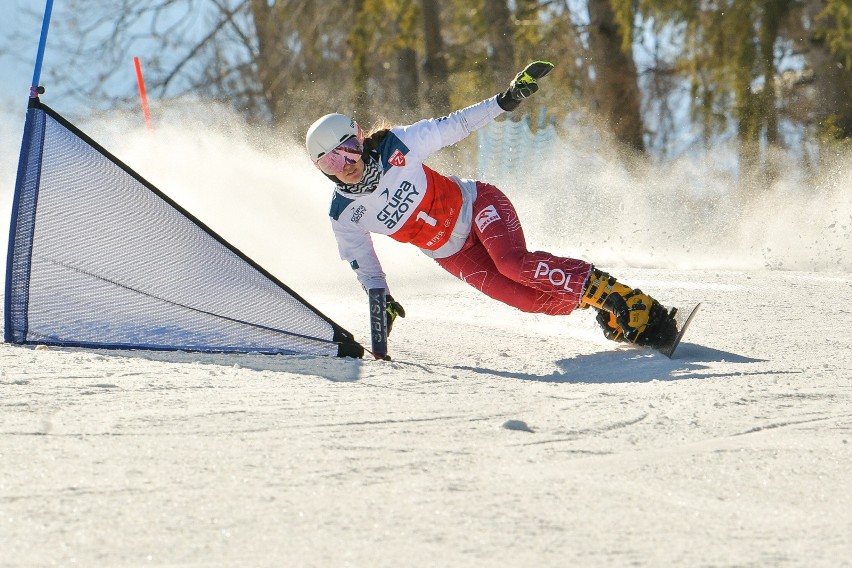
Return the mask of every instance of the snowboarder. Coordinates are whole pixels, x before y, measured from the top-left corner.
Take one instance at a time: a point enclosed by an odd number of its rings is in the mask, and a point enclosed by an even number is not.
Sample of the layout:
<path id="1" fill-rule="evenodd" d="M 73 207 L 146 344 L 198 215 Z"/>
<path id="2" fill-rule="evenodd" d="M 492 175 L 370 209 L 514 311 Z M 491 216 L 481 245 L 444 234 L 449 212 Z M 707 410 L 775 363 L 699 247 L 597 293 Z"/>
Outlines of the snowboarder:
<path id="1" fill-rule="evenodd" d="M 354 118 L 341 114 L 329 114 L 315 121 L 306 132 L 306 147 L 312 163 L 336 184 L 330 210 L 331 221 L 341 257 L 349 262 L 364 290 L 383 288 L 387 291 L 387 318 L 389 331 L 396 317 L 405 317 L 404 309 L 392 297 L 369 234 L 385 234 L 398 241 L 414 244 L 450 273 L 494 299 L 528 312 L 565 316 L 577 308 L 595 307 L 606 338 L 659 348 L 672 342 L 678 330 L 672 313 L 648 295 L 624 285 L 586 261 L 527 250 L 524 234 L 514 207 L 504 193 L 489 183 L 440 174 L 423 163 L 430 155 L 461 140 L 505 112 L 512 112 L 523 100 L 539 90 L 537 82 L 554 68 L 551 62 L 535 61 L 514 77 L 506 91 L 447 116 L 381 130 L 366 136 Z"/>

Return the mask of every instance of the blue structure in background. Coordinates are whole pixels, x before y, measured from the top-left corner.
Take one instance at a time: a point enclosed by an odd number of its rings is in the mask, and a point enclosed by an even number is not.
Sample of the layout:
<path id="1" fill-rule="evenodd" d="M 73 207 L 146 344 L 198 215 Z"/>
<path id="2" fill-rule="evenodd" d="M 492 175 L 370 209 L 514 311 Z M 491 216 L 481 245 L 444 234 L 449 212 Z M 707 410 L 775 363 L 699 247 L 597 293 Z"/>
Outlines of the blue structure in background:
<path id="1" fill-rule="evenodd" d="M 524 116 L 520 121 L 503 120 L 490 122 L 487 126 L 477 131 L 479 150 L 477 162 L 477 175 L 489 179 L 498 179 L 511 173 L 521 171 L 530 164 L 537 164 L 546 159 L 551 146 L 558 138 L 554 124 L 546 120 L 546 110 L 542 107 L 539 114 L 538 127 L 534 133 L 531 128 L 529 115 Z"/>

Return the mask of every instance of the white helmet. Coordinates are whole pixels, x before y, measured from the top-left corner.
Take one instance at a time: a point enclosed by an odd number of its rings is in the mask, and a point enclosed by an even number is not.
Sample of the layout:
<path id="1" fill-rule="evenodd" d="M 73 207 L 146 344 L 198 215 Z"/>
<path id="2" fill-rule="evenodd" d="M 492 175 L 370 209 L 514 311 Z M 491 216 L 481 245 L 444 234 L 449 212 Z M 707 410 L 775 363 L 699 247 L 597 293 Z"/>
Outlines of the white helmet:
<path id="1" fill-rule="evenodd" d="M 306 147 L 311 160 L 315 163 L 324 155 L 337 147 L 351 136 L 355 136 L 363 145 L 364 137 L 362 129 L 354 119 L 342 114 L 335 113 L 323 116 L 312 124 L 306 133 Z"/>

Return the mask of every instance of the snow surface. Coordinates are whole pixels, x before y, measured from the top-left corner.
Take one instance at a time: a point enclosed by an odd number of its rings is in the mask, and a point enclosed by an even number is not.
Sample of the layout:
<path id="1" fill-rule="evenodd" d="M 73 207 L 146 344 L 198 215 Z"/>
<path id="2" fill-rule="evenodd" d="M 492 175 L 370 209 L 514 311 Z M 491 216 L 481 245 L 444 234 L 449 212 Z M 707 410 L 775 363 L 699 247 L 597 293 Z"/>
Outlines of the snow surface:
<path id="1" fill-rule="evenodd" d="M 731 181 L 689 162 L 654 171 L 638 182 L 582 146 L 573 146 L 559 172 L 531 172 L 501 182 L 517 204 L 531 247 L 586 257 L 669 305 L 704 304 L 674 359 L 605 341 L 588 311 L 561 318 L 524 314 L 485 298 L 447 274 L 411 247 L 376 239 L 394 294 L 409 312 L 391 334 L 392 362 L 325 358 L 47 349 L 0 344 L 0 566 L 178 566 L 852 566 L 852 271 L 852 160 L 844 160 L 807 186 L 795 171 L 784 174 L 748 209 L 727 196 Z M 115 117 L 78 125 L 359 338 L 367 340 L 367 299 L 337 252 L 325 218 L 329 185 L 305 160 L 297 143 L 282 143 L 267 132 L 216 122 L 220 111 L 205 113 L 205 132 L 177 120 L 161 120 L 153 137 L 146 135 L 138 117 Z M 0 214 L 8 220 L 18 147 L 4 136 L 0 150 Z M 19 128 L 17 120 L 3 119 L 4 133 Z M 616 204 L 618 193 L 631 196 L 625 208 Z"/>

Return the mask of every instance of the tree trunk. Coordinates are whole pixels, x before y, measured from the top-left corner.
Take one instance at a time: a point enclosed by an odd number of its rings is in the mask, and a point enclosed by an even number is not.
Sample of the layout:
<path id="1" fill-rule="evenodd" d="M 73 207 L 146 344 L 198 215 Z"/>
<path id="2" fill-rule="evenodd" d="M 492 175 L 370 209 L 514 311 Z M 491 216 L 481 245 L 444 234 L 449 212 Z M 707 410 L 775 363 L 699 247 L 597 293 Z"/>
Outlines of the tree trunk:
<path id="1" fill-rule="evenodd" d="M 395 48 L 397 89 L 400 108 L 405 111 L 414 111 L 419 109 L 419 85 L 418 58 L 416 48 L 416 29 L 418 12 L 416 4 L 412 1 L 402 2 L 400 14 L 394 19 L 393 30 L 397 47 Z"/>
<path id="2" fill-rule="evenodd" d="M 623 41 L 622 31 L 615 21 L 613 10 L 608 0 L 588 0 L 588 9 L 590 21 L 589 36 L 591 60 L 595 74 L 593 89 L 594 105 L 597 111 L 604 119 L 608 128 L 615 136 L 617 140 L 640 152 L 644 152 L 643 133 L 644 128 L 640 112 L 640 93 L 637 82 L 637 72 L 632 56 L 622 50 Z"/>
<path id="3" fill-rule="evenodd" d="M 782 19 L 787 16 L 789 2 L 785 0 L 776 0 L 765 5 L 760 29 L 760 46 L 762 62 L 762 69 L 765 82 L 762 97 L 762 110 L 766 131 L 767 142 L 771 145 L 777 145 L 779 141 L 777 100 L 776 91 L 776 80 L 777 71 L 775 61 L 775 45 L 778 39 Z"/>
<path id="4" fill-rule="evenodd" d="M 416 110 L 419 102 L 418 91 L 417 53 L 413 48 L 402 48 L 397 50 L 397 85 L 401 108 L 408 111 Z"/>
<path id="5" fill-rule="evenodd" d="M 349 44 L 351 51 L 351 65 L 355 111 L 360 121 L 365 122 L 368 118 L 370 108 L 367 91 L 369 74 L 368 64 L 369 34 L 367 29 L 366 16 L 364 9 L 365 0 L 354 0 L 354 23 L 349 35 Z"/>
<path id="6" fill-rule="evenodd" d="M 816 92 L 812 100 L 814 111 L 814 119 L 822 133 L 835 138 L 852 138 L 852 71 L 841 55 L 833 53 L 824 37 L 816 32 L 817 24 L 811 24 L 802 48 L 809 67 L 813 72 L 812 86 Z M 837 24 L 831 18 L 819 20 L 819 16 L 825 8 L 825 2 L 820 0 L 810 0 L 806 2 L 805 11 L 810 22 L 817 22 L 826 27 L 833 27 Z"/>
<path id="7" fill-rule="evenodd" d="M 447 60 L 443 40 L 441 34 L 441 28 L 439 0 L 421 0 L 421 6 L 424 28 L 424 36 L 426 56 L 424 67 L 426 82 L 426 100 L 430 105 L 432 113 L 436 115 L 447 114 L 450 110 Z"/>
<path id="8" fill-rule="evenodd" d="M 540 21 L 540 5 L 539 0 L 515 0 L 515 19 L 517 23 L 514 30 L 514 50 L 518 64 L 522 66 L 532 61 L 543 57 L 540 51 L 541 38 L 539 25 Z"/>
<path id="9" fill-rule="evenodd" d="M 512 34 L 511 17 L 506 0 L 485 0 L 485 18 L 488 28 L 491 55 L 489 65 L 495 80 L 495 88 L 505 87 L 511 77 L 515 67 L 514 43 Z"/>
<path id="10" fill-rule="evenodd" d="M 262 96 L 274 122 L 278 122 L 281 118 L 281 110 L 278 104 L 279 99 L 276 95 L 280 71 L 277 66 L 281 63 L 272 55 L 276 52 L 275 9 L 264 0 L 251 0 L 251 11 L 257 35 L 257 55 L 254 62 L 257 69 L 257 77 L 261 87 Z"/>

